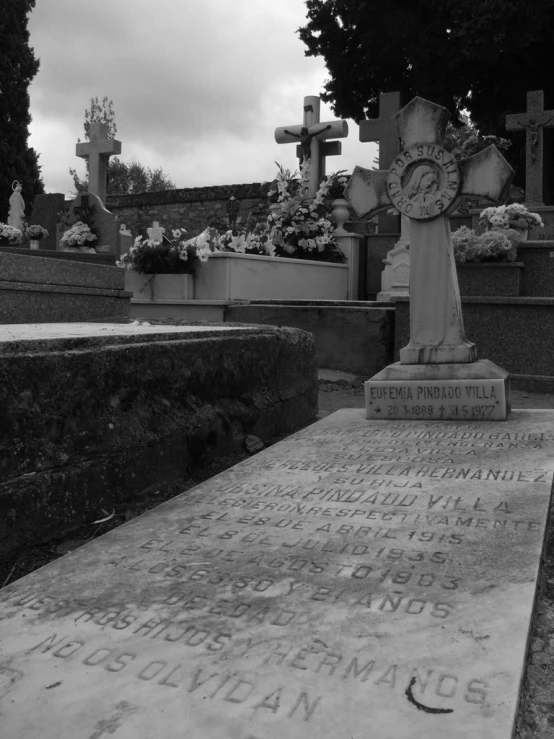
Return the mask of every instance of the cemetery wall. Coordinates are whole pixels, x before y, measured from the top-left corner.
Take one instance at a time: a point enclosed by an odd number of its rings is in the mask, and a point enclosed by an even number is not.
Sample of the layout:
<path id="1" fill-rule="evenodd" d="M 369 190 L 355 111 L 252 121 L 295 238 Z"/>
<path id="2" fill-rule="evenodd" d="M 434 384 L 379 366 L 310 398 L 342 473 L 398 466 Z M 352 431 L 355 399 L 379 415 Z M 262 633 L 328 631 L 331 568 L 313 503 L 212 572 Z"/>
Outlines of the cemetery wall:
<path id="1" fill-rule="evenodd" d="M 199 233 L 209 225 L 228 224 L 228 217 L 226 206 L 231 195 L 239 201 L 238 216 L 243 224 L 251 215 L 256 222 L 264 220 L 269 213 L 269 204 L 267 194 L 271 183 L 234 184 L 233 185 L 187 188 L 119 196 L 108 196 L 106 204 L 108 209 L 116 215 L 134 234 L 142 232 L 156 220 L 167 229 L 183 227 L 192 235 Z"/>

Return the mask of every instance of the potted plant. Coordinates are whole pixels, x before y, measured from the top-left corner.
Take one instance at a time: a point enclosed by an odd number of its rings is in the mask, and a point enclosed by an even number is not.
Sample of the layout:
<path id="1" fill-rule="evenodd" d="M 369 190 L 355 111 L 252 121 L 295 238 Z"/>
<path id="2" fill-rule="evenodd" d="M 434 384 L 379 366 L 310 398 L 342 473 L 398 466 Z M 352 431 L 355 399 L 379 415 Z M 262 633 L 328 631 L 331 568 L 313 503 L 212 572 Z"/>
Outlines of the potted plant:
<path id="1" fill-rule="evenodd" d="M 4 223 L 0 223 L 0 238 L 4 243 L 12 246 L 20 243 L 22 238 L 22 231 L 10 225 Z"/>
<path id="2" fill-rule="evenodd" d="M 520 203 L 510 203 L 512 204 L 486 208 L 480 213 L 479 225 L 491 230 L 503 231 L 512 230 L 516 231 L 519 235 L 521 241 L 527 241 L 529 228 L 534 227 L 542 228 L 544 225 L 540 215 L 529 211 L 526 206 Z"/>
<path id="3" fill-rule="evenodd" d="M 25 226 L 24 230 L 24 234 L 30 241 L 30 249 L 36 250 L 39 249 L 39 243 L 42 238 L 47 237 L 49 234 L 48 230 L 43 227 L 35 224 L 30 226 Z"/>
<path id="4" fill-rule="evenodd" d="M 516 296 L 520 294 L 522 263 L 517 262 L 517 246 L 520 241 L 518 232 L 512 229 L 504 231 L 493 229 L 479 235 L 473 230 L 463 226 L 452 234 L 453 249 L 456 262 L 460 294 L 467 296 Z"/>
<path id="5" fill-rule="evenodd" d="M 77 221 L 76 223 L 63 233 L 60 242 L 60 248 L 64 251 L 79 251 L 89 253 L 96 253 L 96 250 L 90 246 L 90 242 L 96 241 L 97 237 L 92 231 L 90 227 L 81 221 Z"/>
<path id="6" fill-rule="evenodd" d="M 212 229 L 207 229 L 198 236 L 185 240 L 186 229 L 181 228 L 172 230 L 173 242 L 166 238 L 162 240 L 155 240 L 138 236 L 127 254 L 122 255 L 117 265 L 127 269 L 126 278 L 126 289 L 132 291 L 135 297 L 153 301 L 158 299 L 177 300 L 191 300 L 194 295 L 194 284 L 193 279 L 202 264 L 207 261 L 210 254 L 210 244 L 212 237 Z M 145 281 L 144 275 L 149 276 Z"/>

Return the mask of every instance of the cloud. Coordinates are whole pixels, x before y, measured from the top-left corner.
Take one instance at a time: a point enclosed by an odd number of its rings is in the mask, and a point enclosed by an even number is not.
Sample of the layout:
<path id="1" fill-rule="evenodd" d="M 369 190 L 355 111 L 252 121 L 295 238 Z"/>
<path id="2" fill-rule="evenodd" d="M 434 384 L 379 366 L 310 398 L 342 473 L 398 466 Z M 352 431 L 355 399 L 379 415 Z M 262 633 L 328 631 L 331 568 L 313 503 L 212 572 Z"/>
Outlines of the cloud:
<path id="1" fill-rule="evenodd" d="M 90 4 L 73 0 L 50 0 L 38 3 L 30 18 L 31 43 L 42 65 L 30 89 L 32 118 L 30 143 L 38 150 L 47 191 L 71 191 L 72 183 L 67 171 L 70 166 L 84 173 L 84 164 L 73 155 L 76 140 L 83 137 L 83 117 L 92 97 L 107 97 L 114 102 L 119 139 L 123 142 L 122 158 L 127 161 L 134 157 L 149 167 L 161 167 L 180 187 L 271 180 L 275 170 L 274 159 L 283 155 L 294 166 L 294 146 L 278 147 L 273 138 L 274 127 L 301 121 L 303 96 L 319 93 L 326 74 L 322 60 L 304 56 L 304 46 L 294 31 L 306 20 L 303 0 L 185 0 L 96 0 Z"/>

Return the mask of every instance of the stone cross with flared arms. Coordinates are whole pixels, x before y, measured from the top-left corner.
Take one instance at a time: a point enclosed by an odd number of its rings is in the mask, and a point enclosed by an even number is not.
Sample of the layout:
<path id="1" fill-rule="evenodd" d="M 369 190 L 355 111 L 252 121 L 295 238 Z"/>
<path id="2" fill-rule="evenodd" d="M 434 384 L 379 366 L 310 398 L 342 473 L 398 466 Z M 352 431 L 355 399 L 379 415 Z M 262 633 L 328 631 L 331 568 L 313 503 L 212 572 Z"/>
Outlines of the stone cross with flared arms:
<path id="1" fill-rule="evenodd" d="M 460 195 L 479 196 L 497 202 L 511 181 L 514 171 L 493 145 L 459 163 L 442 147 L 446 125 L 450 116 L 446 109 L 417 96 L 397 114 L 400 137 L 405 148 L 394 160 L 388 171 L 375 171 L 356 167 L 345 190 L 345 196 L 360 217 L 369 217 L 392 206 L 410 219 L 410 343 L 400 351 L 400 363 L 407 364 L 469 363 L 476 360 L 475 345 L 465 340 L 456 269 L 447 213 Z"/>
<path id="2" fill-rule="evenodd" d="M 76 155 L 88 160 L 88 191 L 98 196 L 104 205 L 106 200 L 108 158 L 112 155 L 121 154 L 121 142 L 117 140 L 108 138 L 108 125 L 97 121 L 90 124 L 90 141 L 76 144 Z"/>

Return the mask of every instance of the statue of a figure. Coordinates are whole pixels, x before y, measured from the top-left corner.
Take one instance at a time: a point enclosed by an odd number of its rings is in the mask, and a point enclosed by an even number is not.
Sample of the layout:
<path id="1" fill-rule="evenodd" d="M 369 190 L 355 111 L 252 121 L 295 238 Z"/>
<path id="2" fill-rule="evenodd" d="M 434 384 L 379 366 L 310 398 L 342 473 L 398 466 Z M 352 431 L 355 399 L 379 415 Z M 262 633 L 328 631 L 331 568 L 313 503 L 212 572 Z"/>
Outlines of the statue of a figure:
<path id="1" fill-rule="evenodd" d="M 8 225 L 9 225 L 21 230 L 23 225 L 25 213 L 25 203 L 21 194 L 22 186 L 17 180 L 12 183 L 13 193 L 9 200 L 10 208 L 8 216 Z"/>
<path id="2" fill-rule="evenodd" d="M 537 160 L 537 150 L 539 142 L 539 128 L 540 128 L 552 120 L 552 116 L 542 123 L 538 123 L 535 118 L 530 117 L 528 123 L 523 127 L 529 130 L 529 140 L 531 160 L 534 164 Z"/>
<path id="3" fill-rule="evenodd" d="M 330 124 L 320 130 L 310 133 L 306 126 L 302 126 L 300 130 L 300 134 L 296 134 L 290 131 L 285 129 L 284 132 L 285 133 L 299 139 L 300 141 L 301 150 L 300 165 L 302 165 L 305 160 L 309 160 L 311 155 L 311 142 L 314 137 L 331 128 Z"/>

